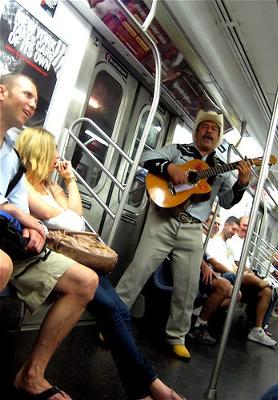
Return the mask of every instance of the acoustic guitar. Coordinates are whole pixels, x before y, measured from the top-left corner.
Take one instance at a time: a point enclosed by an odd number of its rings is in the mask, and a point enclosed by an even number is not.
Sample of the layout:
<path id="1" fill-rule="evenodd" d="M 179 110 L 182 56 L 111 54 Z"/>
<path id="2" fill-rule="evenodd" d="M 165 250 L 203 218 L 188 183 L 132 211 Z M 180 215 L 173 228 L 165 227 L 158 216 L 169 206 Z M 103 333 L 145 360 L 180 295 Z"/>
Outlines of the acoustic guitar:
<path id="1" fill-rule="evenodd" d="M 178 166 L 186 173 L 188 173 L 188 183 L 185 184 L 175 185 L 170 181 L 165 180 L 163 177 L 155 175 L 149 172 L 146 177 L 146 188 L 151 199 L 157 205 L 164 208 L 171 208 L 179 205 L 190 199 L 190 201 L 204 201 L 208 199 L 211 191 L 211 186 L 207 183 L 207 178 L 214 177 L 222 173 L 236 169 L 239 161 L 227 164 L 219 165 L 215 167 L 210 167 L 205 161 L 194 159 Z M 258 167 L 262 162 L 262 157 L 258 158 L 247 160 Z M 269 165 L 274 165 L 276 162 L 276 156 L 270 155 Z"/>

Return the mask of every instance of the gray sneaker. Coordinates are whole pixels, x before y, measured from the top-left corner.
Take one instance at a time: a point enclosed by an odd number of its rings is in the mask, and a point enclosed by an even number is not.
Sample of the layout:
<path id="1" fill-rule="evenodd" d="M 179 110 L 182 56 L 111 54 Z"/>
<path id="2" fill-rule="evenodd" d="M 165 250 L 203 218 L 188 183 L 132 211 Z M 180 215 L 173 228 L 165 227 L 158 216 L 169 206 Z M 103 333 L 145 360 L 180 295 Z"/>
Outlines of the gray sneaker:
<path id="1" fill-rule="evenodd" d="M 192 331 L 190 332 L 189 336 L 199 342 L 202 343 L 210 345 L 214 345 L 216 342 L 216 340 L 209 334 L 207 325 L 201 325 L 198 327 L 194 327 Z"/>
<path id="2" fill-rule="evenodd" d="M 261 327 L 259 331 L 252 329 L 248 335 L 248 339 L 255 342 L 262 344 L 266 346 L 272 347 L 276 346 L 277 342 L 266 334 L 264 330 Z"/>

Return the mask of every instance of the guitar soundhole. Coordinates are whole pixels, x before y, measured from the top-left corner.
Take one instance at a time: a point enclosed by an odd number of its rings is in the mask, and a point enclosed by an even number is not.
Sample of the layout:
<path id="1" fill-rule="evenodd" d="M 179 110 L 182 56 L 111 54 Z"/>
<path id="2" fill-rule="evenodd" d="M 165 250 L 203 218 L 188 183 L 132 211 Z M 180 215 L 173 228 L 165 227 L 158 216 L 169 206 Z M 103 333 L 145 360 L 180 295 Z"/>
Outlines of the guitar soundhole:
<path id="1" fill-rule="evenodd" d="M 189 171 L 188 176 L 188 182 L 191 183 L 195 183 L 199 180 L 199 176 L 197 171 Z"/>

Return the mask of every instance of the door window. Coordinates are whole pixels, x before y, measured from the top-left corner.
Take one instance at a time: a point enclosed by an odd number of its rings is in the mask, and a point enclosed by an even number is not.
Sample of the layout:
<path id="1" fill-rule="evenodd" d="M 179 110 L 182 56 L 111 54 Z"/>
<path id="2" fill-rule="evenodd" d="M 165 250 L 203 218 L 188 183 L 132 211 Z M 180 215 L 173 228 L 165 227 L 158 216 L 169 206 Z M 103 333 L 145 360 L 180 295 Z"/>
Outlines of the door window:
<path id="1" fill-rule="evenodd" d="M 154 117 L 154 120 L 149 132 L 146 142 L 145 146 L 145 150 L 148 149 L 152 150 L 156 147 L 159 139 L 161 130 L 162 130 L 162 126 L 161 123 L 157 117 Z M 138 132 L 133 150 L 132 157 L 133 158 L 134 158 L 138 148 L 142 135 L 149 113 L 148 111 L 145 111 L 141 118 L 141 120 L 138 127 Z"/>
<path id="2" fill-rule="evenodd" d="M 132 185 L 129 195 L 128 200 L 128 204 L 134 207 L 139 207 L 143 199 L 145 191 L 145 178 L 147 171 L 143 168 L 139 166 Z M 157 145 L 162 129 L 162 123 L 156 116 L 153 121 L 152 125 L 149 131 L 145 145 L 145 150 L 150 150 L 154 149 Z M 132 153 L 132 158 L 134 159 L 136 153 L 141 139 L 142 135 L 149 113 L 149 111 L 145 111 L 138 126 L 138 132 Z"/>
<path id="3" fill-rule="evenodd" d="M 96 75 L 85 113 L 85 117 L 90 119 L 94 122 L 111 138 L 116 120 L 123 95 L 123 91 L 121 86 L 107 71 L 103 70 Z M 99 183 L 102 170 L 87 154 L 86 155 L 77 143 L 75 149 L 72 160 L 73 166 L 92 189 Z M 78 138 L 92 153 L 104 165 L 109 145 L 109 144 L 97 130 L 85 121 L 82 125 Z"/>

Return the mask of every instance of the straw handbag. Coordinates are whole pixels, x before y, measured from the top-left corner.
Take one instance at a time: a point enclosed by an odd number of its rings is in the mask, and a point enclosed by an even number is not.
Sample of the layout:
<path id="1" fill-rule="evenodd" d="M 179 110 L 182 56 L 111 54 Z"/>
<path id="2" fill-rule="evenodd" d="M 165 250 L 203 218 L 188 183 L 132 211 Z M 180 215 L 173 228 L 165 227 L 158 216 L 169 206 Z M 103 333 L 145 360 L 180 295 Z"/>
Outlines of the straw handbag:
<path id="1" fill-rule="evenodd" d="M 112 271 L 118 259 L 118 256 L 116 252 L 100 240 L 99 236 L 97 234 L 90 232 L 74 232 L 59 230 L 53 230 L 48 233 L 46 241 L 47 243 L 47 247 L 54 251 L 62 254 L 76 261 L 97 271 L 106 272 Z"/>

